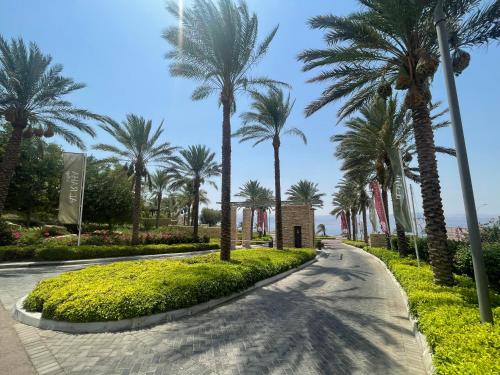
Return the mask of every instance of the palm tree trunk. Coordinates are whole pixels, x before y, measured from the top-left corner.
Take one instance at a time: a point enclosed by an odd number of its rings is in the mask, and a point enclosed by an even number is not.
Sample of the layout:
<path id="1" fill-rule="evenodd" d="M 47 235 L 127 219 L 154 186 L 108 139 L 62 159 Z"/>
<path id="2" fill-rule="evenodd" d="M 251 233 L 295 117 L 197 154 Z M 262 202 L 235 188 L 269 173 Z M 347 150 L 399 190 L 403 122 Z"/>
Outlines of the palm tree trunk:
<path id="1" fill-rule="evenodd" d="M 391 232 L 389 214 L 388 195 L 387 190 L 385 185 L 383 185 L 382 188 L 382 199 L 386 218 L 386 222 L 388 233 L 386 236 L 387 244 L 386 246 L 388 250 L 392 248 L 391 243 Z"/>
<path id="2" fill-rule="evenodd" d="M 279 153 L 280 141 L 277 136 L 273 139 L 274 157 L 275 181 L 275 206 L 276 218 L 276 242 L 278 250 L 283 250 L 283 237 L 282 214 L 281 189 L 280 174 L 280 162 Z"/>
<path id="3" fill-rule="evenodd" d="M 452 269 L 452 259 L 447 247 L 447 237 L 445 220 L 442 204 L 440 184 L 435 153 L 435 146 L 429 107 L 425 100 L 420 100 L 412 106 L 412 113 L 413 125 L 421 182 L 421 189 L 428 242 L 430 262 L 432 267 L 436 283 L 444 285 L 454 285 Z M 423 95 L 418 95 L 414 97 L 423 97 Z M 424 93 L 422 89 L 419 94 Z"/>
<path id="4" fill-rule="evenodd" d="M 351 240 L 352 240 L 351 222 L 351 219 L 350 210 L 347 210 L 345 213 L 346 217 L 348 233 L 348 239 Z"/>
<path id="5" fill-rule="evenodd" d="M 221 246 L 220 259 L 224 261 L 229 261 L 231 256 L 231 202 L 231 125 L 230 121 L 231 111 L 231 102 L 230 98 L 227 94 L 222 99 L 223 113 L 222 136 L 222 165 L 221 210 Z"/>
<path id="6" fill-rule="evenodd" d="M 355 241 L 357 240 L 357 230 L 356 219 L 356 215 L 354 211 L 352 210 L 351 211 L 352 230 L 352 240 Z"/>
<path id="7" fill-rule="evenodd" d="M 194 239 L 198 239 L 198 217 L 199 213 L 200 191 L 200 182 L 199 178 L 195 178 L 194 183 L 194 191 L 193 214 L 193 235 Z"/>
<path id="8" fill-rule="evenodd" d="M 3 210 L 8 193 L 10 182 L 15 169 L 19 161 L 23 130 L 24 126 L 14 126 L 9 140 L 2 156 L 2 160 L 0 166 L 0 216 Z"/>
<path id="9" fill-rule="evenodd" d="M 162 194 L 160 191 L 157 196 L 157 200 L 158 200 L 157 204 L 156 221 L 156 226 L 157 230 L 159 228 L 160 212 L 162 198 Z"/>
<path id="10" fill-rule="evenodd" d="M 132 222 L 133 226 L 132 231 L 132 245 L 137 245 L 139 242 L 139 230 L 140 220 L 141 198 L 141 190 L 142 166 L 140 163 L 136 163 L 135 170 L 134 180 L 135 184 L 134 189 L 134 196 L 133 213 Z"/>
<path id="11" fill-rule="evenodd" d="M 404 228 L 399 224 L 396 223 L 397 239 L 398 246 L 398 250 L 400 257 L 405 257 L 409 255 L 409 247 L 407 238 L 405 234 Z"/>
<path id="12" fill-rule="evenodd" d="M 362 212 L 363 227 L 364 237 L 364 241 L 367 245 L 369 243 L 368 238 L 368 232 L 367 219 L 366 206 L 363 205 Z"/>

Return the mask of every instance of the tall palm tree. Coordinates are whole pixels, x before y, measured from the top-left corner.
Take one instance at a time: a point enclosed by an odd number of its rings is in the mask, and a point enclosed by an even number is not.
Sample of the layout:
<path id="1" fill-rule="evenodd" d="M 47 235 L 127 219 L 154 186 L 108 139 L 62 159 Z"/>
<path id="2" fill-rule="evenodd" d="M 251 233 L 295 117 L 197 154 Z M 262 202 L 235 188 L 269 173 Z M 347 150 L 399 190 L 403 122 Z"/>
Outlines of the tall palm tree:
<path id="1" fill-rule="evenodd" d="M 230 118 L 236 107 L 235 96 L 237 92 L 251 89 L 257 85 L 273 85 L 278 83 L 267 78 L 251 78 L 248 73 L 265 55 L 277 31 L 277 27 L 259 44 L 257 43 L 258 25 L 257 15 L 250 13 L 244 0 L 236 4 L 231 0 L 218 0 L 216 4 L 210 0 L 194 0 L 190 8 L 181 9 L 176 1 L 168 2 L 167 9 L 179 22 L 179 26 L 173 26 L 164 31 L 163 37 L 175 49 L 167 54 L 167 58 L 171 60 L 170 73 L 174 76 L 180 76 L 200 81 L 201 85 L 192 93 L 192 100 L 201 100 L 213 93 L 217 94 L 223 110 L 222 135 L 222 173 L 221 206 L 222 211 L 221 226 L 221 260 L 230 260 L 231 239 L 230 235 L 231 221 L 230 208 L 231 192 L 231 125 Z"/>
<path id="2" fill-rule="evenodd" d="M 151 176 L 150 192 L 152 191 L 155 199 L 156 205 L 156 220 L 155 225 L 157 229 L 159 227 L 159 223 L 163 194 L 167 189 L 172 179 L 172 175 L 166 170 L 158 169 Z"/>
<path id="3" fill-rule="evenodd" d="M 241 118 L 243 123 L 240 129 L 233 135 L 240 138 L 240 143 L 249 140 L 254 141 L 254 146 L 266 141 L 271 141 L 274 149 L 275 187 L 276 234 L 277 249 L 283 249 L 282 210 L 281 195 L 280 168 L 279 148 L 280 148 L 282 134 L 297 136 L 306 144 L 307 140 L 303 132 L 297 128 L 290 128 L 286 129 L 286 122 L 294 106 L 294 101 L 291 101 L 289 93 L 286 99 L 283 90 L 270 88 L 266 94 L 254 91 L 250 93 L 253 100 L 251 107 L 253 111 L 242 113 Z"/>
<path id="4" fill-rule="evenodd" d="M 348 233 L 348 239 L 353 239 L 353 231 L 351 227 L 351 213 L 353 197 L 352 195 L 352 191 L 348 191 L 344 186 L 347 184 L 341 182 L 345 180 L 341 180 L 340 184 L 337 187 L 337 191 L 333 194 L 332 203 L 333 209 L 330 213 L 338 218 L 341 214 L 345 215 Z"/>
<path id="5" fill-rule="evenodd" d="M 351 239 L 355 241 L 357 240 L 357 214 L 359 210 L 359 202 L 360 200 L 358 195 L 359 191 L 357 185 L 352 178 L 342 178 L 336 186 L 338 190 L 338 196 L 337 196 L 345 211 L 347 210 L 346 218 L 351 220 L 350 227 L 351 225 Z M 335 194 L 333 198 L 336 198 Z"/>
<path id="6" fill-rule="evenodd" d="M 388 190 L 392 189 L 394 181 L 390 157 L 391 153 L 400 151 L 403 156 L 404 174 L 415 182 L 420 182 L 418 171 L 411 167 L 410 163 L 415 153 L 415 145 L 412 128 L 412 120 L 411 113 L 405 105 L 400 105 L 396 97 L 391 97 L 387 99 L 376 98 L 360 108 L 360 114 L 345 123 L 347 129 L 345 133 L 332 136 L 331 140 L 337 144 L 336 156 L 343 161 L 341 169 L 345 171 L 347 177 L 371 174 L 371 179 L 377 179 L 382 188 L 382 196 L 385 212 L 389 212 Z M 403 227 L 397 223 L 396 228 L 398 236 L 398 248 L 402 256 L 406 255 L 409 251 Z M 450 125 L 448 121 L 439 121 L 439 118 L 447 111 L 441 111 L 431 115 L 434 124 L 433 131 Z M 454 156 L 454 150 L 446 147 L 436 146 L 436 151 Z M 438 108 L 439 103 L 432 105 L 433 110 Z M 390 235 L 388 235 L 388 247 L 390 247 Z"/>
<path id="7" fill-rule="evenodd" d="M 192 218 L 193 208 L 195 192 L 192 180 L 188 179 L 182 179 L 177 181 L 170 186 L 173 188 L 177 188 L 178 190 L 175 196 L 176 206 L 180 209 L 179 214 L 181 210 L 183 214 L 183 224 L 189 226 L 194 226 Z M 199 191 L 199 204 L 209 204 L 208 194 L 205 190 L 200 188 Z"/>
<path id="8" fill-rule="evenodd" d="M 102 121 L 103 117 L 97 115 L 87 110 L 75 107 L 63 97 L 84 87 L 84 84 L 75 82 L 71 79 L 61 75 L 63 67 L 58 64 L 52 64 L 52 58 L 42 53 L 36 44 L 31 43 L 27 46 L 22 39 L 13 39 L 9 42 L 0 37 L 0 114 L 10 125 L 12 129 L 10 136 L 0 163 L 0 214 L 3 210 L 11 178 L 19 160 L 22 138 L 31 138 L 34 134 L 38 137 L 51 137 L 55 134 L 61 136 L 66 142 L 75 145 L 81 149 L 85 148 L 83 141 L 71 128 L 94 137 L 96 132 L 84 121 L 90 119 Z"/>
<path id="9" fill-rule="evenodd" d="M 305 180 L 300 180 L 289 188 L 286 193 L 288 195 L 287 199 L 294 202 L 306 205 L 310 205 L 314 207 L 323 207 L 323 202 L 322 198 L 325 194 L 319 192 L 318 184 L 304 179 Z"/>
<path id="10" fill-rule="evenodd" d="M 316 232 L 318 234 L 323 234 L 321 235 L 326 236 L 326 226 L 323 224 L 318 224 Z"/>
<path id="11" fill-rule="evenodd" d="M 252 228 L 252 232 L 251 236 L 253 236 L 254 221 L 255 209 L 260 208 L 268 204 L 269 196 L 269 190 L 265 188 L 261 185 L 259 181 L 255 180 L 249 180 L 240 187 L 239 192 L 235 196 L 239 197 L 244 198 L 246 203 L 250 206 L 251 212 L 251 218 L 250 227 Z M 272 198 L 272 192 L 271 195 Z"/>
<path id="12" fill-rule="evenodd" d="M 200 186 L 206 182 L 217 188 L 217 185 L 209 179 L 220 175 L 220 167 L 219 163 L 215 161 L 215 154 L 207 147 L 203 145 L 193 145 L 180 151 L 180 156 L 173 161 L 172 166 L 172 172 L 176 174 L 178 180 L 183 183 L 187 180 L 191 182 L 194 194 L 193 199 L 193 209 L 192 213 L 193 231 L 193 237 L 196 238 L 198 237 L 200 194 Z"/>
<path id="13" fill-rule="evenodd" d="M 132 244 L 138 244 L 139 240 L 139 230 L 142 194 L 142 179 L 149 176 L 147 168 L 150 163 L 163 164 L 172 161 L 173 155 L 176 148 L 171 146 L 169 142 L 160 142 L 160 138 L 163 133 L 163 121 L 154 131 L 152 128 L 152 120 L 146 120 L 140 116 L 132 114 L 128 114 L 125 121 L 120 124 L 110 119 L 108 119 L 106 124 L 101 125 L 102 129 L 113 137 L 119 146 L 108 144 L 97 144 L 93 146 L 94 149 L 104 151 L 115 155 L 104 160 L 109 161 L 127 163 L 130 175 L 133 175 L 134 191 L 134 200 L 132 221 L 133 225 L 132 238 Z"/>
<path id="14" fill-rule="evenodd" d="M 436 283 L 448 285 L 453 284 L 452 261 L 447 248 L 445 220 L 443 211 L 429 104 L 431 99 L 430 85 L 438 66 L 438 46 L 432 16 L 432 10 L 438 0 L 420 1 L 396 0 L 360 0 L 361 10 L 346 16 L 320 16 L 312 18 L 309 23 L 312 28 L 326 30 L 325 38 L 328 49 L 308 49 L 298 56 L 305 64 L 303 70 L 322 69 L 321 73 L 309 82 L 333 81 L 331 85 L 324 90 L 320 98 L 311 103 L 306 109 L 306 114 L 310 115 L 326 105 L 344 97 L 350 97 L 338 112 L 341 119 L 353 113 L 373 98 L 377 92 L 389 97 L 393 84 L 396 89 L 407 91 L 406 103 L 411 108 L 421 182 L 421 187 L 430 256 Z M 455 50 L 454 66 L 457 74 L 462 72 L 469 63 L 469 55 L 462 48 L 487 44 L 489 40 L 500 38 L 500 7 L 497 0 L 485 5 L 477 0 L 445 1 L 445 10 L 452 33 L 452 45 Z"/>

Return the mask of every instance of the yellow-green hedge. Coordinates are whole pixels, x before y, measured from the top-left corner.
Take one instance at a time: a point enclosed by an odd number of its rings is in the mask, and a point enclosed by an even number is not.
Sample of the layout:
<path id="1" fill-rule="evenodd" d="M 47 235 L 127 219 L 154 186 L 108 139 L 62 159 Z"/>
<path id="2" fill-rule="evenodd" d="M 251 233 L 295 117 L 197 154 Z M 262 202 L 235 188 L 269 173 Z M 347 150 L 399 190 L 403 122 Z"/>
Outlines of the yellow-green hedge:
<path id="1" fill-rule="evenodd" d="M 363 241 L 344 240 L 343 240 L 342 242 L 349 245 L 363 249 L 367 244 Z"/>
<path id="2" fill-rule="evenodd" d="M 191 252 L 218 249 L 220 246 L 216 243 L 187 243 L 168 245 L 161 244 L 155 245 L 139 245 L 135 246 L 129 245 L 83 245 L 79 246 L 58 245 L 42 247 L 32 246 L 27 247 L 15 246 L 4 246 L 0 247 L 0 261 L 14 261 L 23 260 L 46 261 L 57 261 L 120 257 L 127 256 L 150 255 Z"/>
<path id="3" fill-rule="evenodd" d="M 314 258 L 316 252 L 311 249 L 278 250 L 266 249 L 232 250 L 230 263 L 219 261 L 219 253 L 176 260 L 175 259 L 113 263 L 109 265 L 93 266 L 82 270 L 66 273 L 40 282 L 25 300 L 24 307 L 29 311 L 40 311 L 43 318 L 76 322 L 109 321 L 144 316 L 191 306 L 246 289 L 259 281 L 298 266 Z"/>
<path id="4" fill-rule="evenodd" d="M 386 249 L 365 247 L 365 250 L 381 259 L 387 265 L 408 295 L 411 313 L 418 319 L 419 329 L 426 337 L 433 351 L 433 362 L 438 374 L 500 374 L 500 295 L 491 292 L 491 298 L 496 325 L 480 324 L 475 285 L 470 278 L 462 276 L 456 276 L 457 285 L 453 287 L 438 286 L 433 281 L 433 274 L 429 265 L 425 264 L 418 268 L 415 260 L 407 259 L 401 259 L 397 253 Z"/>

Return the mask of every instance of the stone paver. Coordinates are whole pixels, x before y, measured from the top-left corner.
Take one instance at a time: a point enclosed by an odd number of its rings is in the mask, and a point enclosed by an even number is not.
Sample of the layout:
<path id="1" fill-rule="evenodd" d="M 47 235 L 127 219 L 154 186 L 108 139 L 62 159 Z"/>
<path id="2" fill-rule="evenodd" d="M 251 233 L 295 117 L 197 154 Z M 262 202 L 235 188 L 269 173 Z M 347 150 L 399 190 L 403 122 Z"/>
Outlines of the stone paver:
<path id="1" fill-rule="evenodd" d="M 142 330 L 120 333 L 76 335 L 40 330 L 17 323 L 15 327 L 35 366 L 40 373 L 105 374 L 339 374 L 425 374 L 420 351 L 411 331 L 403 300 L 398 289 L 381 264 L 361 250 L 348 248 L 334 240 L 326 250 L 330 256 L 276 283 L 248 294 L 242 298 L 200 315 Z M 16 275 L 0 271 L 0 299 L 7 308 L 34 286 L 36 281 L 62 271 L 56 269 L 33 275 L 33 270 Z"/>

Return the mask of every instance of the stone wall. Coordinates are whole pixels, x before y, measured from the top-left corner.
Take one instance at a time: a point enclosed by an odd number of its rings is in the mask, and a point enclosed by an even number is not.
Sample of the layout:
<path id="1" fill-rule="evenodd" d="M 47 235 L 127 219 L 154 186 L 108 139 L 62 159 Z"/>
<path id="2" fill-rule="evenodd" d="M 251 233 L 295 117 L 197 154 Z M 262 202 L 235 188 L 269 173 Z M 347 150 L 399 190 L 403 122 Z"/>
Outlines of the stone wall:
<path id="1" fill-rule="evenodd" d="M 238 235 L 237 226 L 237 207 L 231 205 L 231 249 L 235 249 L 236 247 L 237 239 Z"/>
<path id="2" fill-rule="evenodd" d="M 282 207 L 283 223 L 283 243 L 284 247 L 295 247 L 294 234 L 294 226 L 301 226 L 302 238 L 302 248 L 314 248 L 314 211 L 309 205 L 285 205 Z"/>
<path id="3" fill-rule="evenodd" d="M 370 246 L 375 247 L 381 247 L 385 248 L 387 245 L 387 238 L 385 234 L 381 234 L 371 233 L 370 236 L 369 241 L 370 239 Z"/>
<path id="4" fill-rule="evenodd" d="M 252 234 L 251 221 L 251 215 L 252 211 L 251 208 L 244 208 L 243 211 L 242 233 L 243 246 L 249 248 Z"/>

